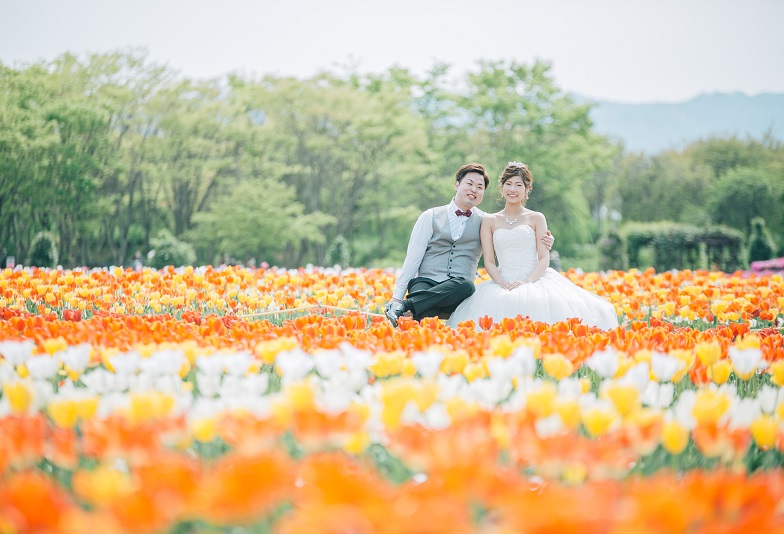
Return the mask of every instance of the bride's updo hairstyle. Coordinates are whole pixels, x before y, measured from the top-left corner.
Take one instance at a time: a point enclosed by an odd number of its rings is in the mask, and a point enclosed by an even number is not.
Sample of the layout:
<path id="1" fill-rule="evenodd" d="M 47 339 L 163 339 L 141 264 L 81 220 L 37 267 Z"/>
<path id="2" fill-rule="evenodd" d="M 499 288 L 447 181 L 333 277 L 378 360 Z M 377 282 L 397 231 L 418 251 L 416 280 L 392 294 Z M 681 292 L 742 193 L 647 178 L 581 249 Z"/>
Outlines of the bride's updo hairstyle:
<path id="1" fill-rule="evenodd" d="M 509 180 L 518 175 L 522 180 L 527 190 L 526 199 L 528 194 L 532 191 L 532 187 L 533 179 L 532 174 L 527 164 L 517 161 L 511 161 L 505 167 L 499 177 L 499 196 L 501 187 Z M 498 200 L 503 200 L 502 195 Z"/>

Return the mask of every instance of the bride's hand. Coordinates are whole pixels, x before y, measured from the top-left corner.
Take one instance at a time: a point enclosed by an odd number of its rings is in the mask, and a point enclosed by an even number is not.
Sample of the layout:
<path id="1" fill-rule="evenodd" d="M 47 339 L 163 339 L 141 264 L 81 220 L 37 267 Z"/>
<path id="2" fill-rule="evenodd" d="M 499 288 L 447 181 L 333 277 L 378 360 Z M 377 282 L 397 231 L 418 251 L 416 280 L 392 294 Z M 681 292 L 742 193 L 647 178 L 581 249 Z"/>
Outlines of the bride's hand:
<path id="1" fill-rule="evenodd" d="M 514 281 L 512 282 L 507 284 L 507 285 L 506 289 L 511 291 L 512 290 L 522 285 L 522 282 L 518 281 Z"/>

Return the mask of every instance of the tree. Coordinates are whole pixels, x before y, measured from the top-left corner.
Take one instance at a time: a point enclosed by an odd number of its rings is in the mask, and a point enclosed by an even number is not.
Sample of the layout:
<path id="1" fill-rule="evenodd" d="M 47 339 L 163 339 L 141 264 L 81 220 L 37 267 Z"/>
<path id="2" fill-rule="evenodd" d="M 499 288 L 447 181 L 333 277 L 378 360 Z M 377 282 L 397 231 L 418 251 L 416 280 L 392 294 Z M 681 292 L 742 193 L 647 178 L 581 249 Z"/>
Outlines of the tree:
<path id="1" fill-rule="evenodd" d="M 407 108 L 404 96 L 391 91 L 368 92 L 357 89 L 344 81 L 323 75 L 307 80 L 265 78 L 251 97 L 255 108 L 264 109 L 266 119 L 262 127 L 273 164 L 280 170 L 281 180 L 295 188 L 307 213 L 330 213 L 335 219 L 335 224 L 326 229 L 325 242 L 303 241 L 294 259 L 298 264 L 306 261 L 324 263 L 327 243 L 342 234 L 351 247 L 362 234 L 379 236 L 376 256 L 384 254 L 387 226 L 394 224 L 392 207 L 416 202 L 429 181 L 427 163 L 423 152 L 426 142 L 424 124 Z"/>
<path id="2" fill-rule="evenodd" d="M 735 228 L 747 235 L 752 231 L 751 221 L 759 215 L 776 227 L 781 227 L 784 223 L 784 182 L 781 175 L 761 168 L 739 167 L 728 171 L 712 183 L 708 191 L 708 204 L 709 212 L 714 222 Z"/>
<path id="3" fill-rule="evenodd" d="M 534 183 L 529 207 L 544 213 L 558 240 L 558 248 L 567 252 L 591 239 L 591 213 L 583 188 L 592 175 L 606 171 L 612 160 L 615 151 L 605 139 L 591 132 L 590 106 L 576 103 L 571 97 L 561 92 L 552 79 L 549 63 L 538 61 L 531 65 L 500 62 L 479 62 L 479 70 L 468 75 L 466 92 L 459 100 L 460 107 L 467 113 L 466 127 L 471 135 L 467 159 L 482 161 L 493 175 L 511 160 L 522 160 L 529 164 L 534 176 Z"/>
<path id="4" fill-rule="evenodd" d="M 752 228 L 748 243 L 748 257 L 749 263 L 753 262 L 766 260 L 774 258 L 777 252 L 777 248 L 768 230 L 765 225 L 765 220 L 760 217 L 755 217 L 751 222 Z"/>
<path id="5" fill-rule="evenodd" d="M 640 155 L 629 155 L 621 162 L 618 189 L 621 200 L 621 212 L 623 221 L 653 222 L 658 221 L 675 221 L 693 224 L 706 224 L 710 219 L 707 207 L 707 190 L 713 180 L 712 172 L 707 166 L 694 163 L 688 155 L 673 151 L 667 151 L 655 156 L 646 158 Z"/>
<path id="6" fill-rule="evenodd" d="M 291 250 L 296 248 L 302 243 L 324 244 L 325 240 L 325 229 L 336 221 L 333 216 L 318 212 L 306 213 L 304 207 L 297 199 L 297 192 L 290 186 L 270 178 L 258 180 L 246 180 L 231 188 L 227 194 L 214 200 L 207 210 L 194 215 L 195 227 L 190 234 L 194 242 L 199 241 L 201 247 L 207 249 L 208 254 L 224 253 L 234 257 L 257 257 L 272 264 L 291 265 Z"/>

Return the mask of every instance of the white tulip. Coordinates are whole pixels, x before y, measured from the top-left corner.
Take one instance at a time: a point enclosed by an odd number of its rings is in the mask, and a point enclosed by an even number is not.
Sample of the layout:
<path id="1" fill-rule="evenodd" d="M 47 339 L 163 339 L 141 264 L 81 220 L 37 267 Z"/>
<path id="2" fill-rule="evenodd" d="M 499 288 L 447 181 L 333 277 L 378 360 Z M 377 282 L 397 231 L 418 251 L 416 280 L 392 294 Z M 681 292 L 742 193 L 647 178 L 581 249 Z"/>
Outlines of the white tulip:
<path id="1" fill-rule="evenodd" d="M 60 360 L 53 356 L 44 355 L 40 356 L 32 356 L 27 359 L 26 366 L 32 378 L 36 380 L 45 380 L 53 377 L 56 375 L 60 365 Z"/>
<path id="2" fill-rule="evenodd" d="M 255 373 L 244 377 L 242 383 L 242 389 L 243 393 L 253 396 L 262 396 L 267 392 L 269 385 L 269 375 L 265 373 Z"/>
<path id="3" fill-rule="evenodd" d="M 452 421 L 447 411 L 446 406 L 442 403 L 433 403 L 423 414 L 425 425 L 432 430 L 442 430 L 447 428 L 451 425 Z"/>
<path id="4" fill-rule="evenodd" d="M 244 375 L 253 363 L 253 358 L 248 351 L 237 351 L 239 352 L 224 354 L 222 357 L 224 368 L 227 374 L 237 377 Z"/>
<path id="5" fill-rule="evenodd" d="M 762 411 L 759 404 L 756 399 L 746 398 L 740 399 L 736 397 L 731 404 L 727 412 L 723 417 L 727 419 L 729 428 L 734 429 L 748 429 L 751 423 L 761 415 Z"/>
<path id="6" fill-rule="evenodd" d="M 196 372 L 196 383 L 199 390 L 200 396 L 212 397 L 217 395 L 219 387 L 220 387 L 221 379 L 220 375 L 203 372 L 200 370 Z"/>
<path id="7" fill-rule="evenodd" d="M 372 356 L 369 351 L 358 349 L 346 342 L 342 342 L 338 347 L 343 357 L 345 363 L 345 367 L 350 370 L 355 369 L 366 369 L 372 362 Z"/>
<path id="8" fill-rule="evenodd" d="M 534 356 L 534 348 L 526 345 L 521 345 L 515 349 L 509 358 L 515 363 L 515 371 L 514 376 L 521 376 L 532 377 L 536 373 L 537 365 L 536 359 Z"/>
<path id="9" fill-rule="evenodd" d="M 685 390 L 680 394 L 676 403 L 671 410 L 672 415 L 675 421 L 683 428 L 687 430 L 693 430 L 696 426 L 696 420 L 693 415 L 693 409 L 696 401 L 697 395 L 694 390 Z"/>
<path id="10" fill-rule="evenodd" d="M 582 387 L 578 378 L 566 378 L 558 381 L 558 397 L 562 400 L 578 400 L 582 394 Z"/>
<path id="11" fill-rule="evenodd" d="M 651 369 L 656 378 L 660 382 L 669 382 L 678 371 L 684 366 L 684 362 L 673 356 L 663 353 L 654 350 L 651 356 Z"/>
<path id="12" fill-rule="evenodd" d="M 762 360 L 762 354 L 760 349 L 756 348 L 739 349 L 733 346 L 731 346 L 728 351 L 730 359 L 737 373 L 744 376 L 755 372 Z"/>
<path id="13" fill-rule="evenodd" d="M 117 375 L 132 375 L 138 372 L 141 358 L 138 353 L 134 351 L 131 351 L 126 353 L 120 353 L 109 357 L 109 363 Z"/>
<path id="14" fill-rule="evenodd" d="M 630 385 L 636 388 L 642 394 L 648 386 L 650 379 L 650 368 L 647 362 L 643 361 L 636 364 L 629 368 L 625 374 L 617 380 L 618 383 L 624 385 Z"/>
<path id="15" fill-rule="evenodd" d="M 15 366 L 23 364 L 32 356 L 32 353 L 36 346 L 34 340 L 26 340 L 22 341 L 4 341 L 0 342 L 0 354 L 2 354 L 8 362 Z"/>
<path id="16" fill-rule="evenodd" d="M 603 378 L 610 378 L 614 377 L 618 370 L 619 366 L 619 359 L 617 350 L 612 347 L 608 347 L 607 349 L 594 352 L 586 361 L 587 366 Z"/>
<path id="17" fill-rule="evenodd" d="M 411 358 L 419 373 L 422 377 L 427 379 L 434 378 L 439 371 L 441 363 L 444 358 L 444 354 L 437 350 L 429 350 L 427 351 L 419 351 L 414 353 Z"/>
<path id="18" fill-rule="evenodd" d="M 534 428 L 537 435 L 540 439 L 544 439 L 555 436 L 562 433 L 565 427 L 561 418 L 558 414 L 550 415 L 552 416 L 537 419 L 534 423 Z"/>
<path id="19" fill-rule="evenodd" d="M 774 413 L 779 403 L 780 389 L 772 387 L 768 385 L 761 386 L 761 388 L 756 397 L 759 403 L 762 412 L 769 415 Z"/>
<path id="20" fill-rule="evenodd" d="M 206 356 L 200 356 L 196 358 L 195 363 L 200 373 L 208 375 L 217 376 L 221 375 L 223 372 L 223 362 L 221 356 L 217 354 Z"/>
<path id="21" fill-rule="evenodd" d="M 323 350 L 315 353 L 313 356 L 314 365 L 316 370 L 321 377 L 328 379 L 334 376 L 340 372 L 344 364 L 344 359 L 341 353 L 337 350 Z"/>
<path id="22" fill-rule="evenodd" d="M 300 348 L 296 348 L 290 351 L 282 351 L 277 354 L 275 364 L 279 371 L 281 372 L 282 380 L 286 382 L 295 382 L 303 379 L 309 373 L 313 370 L 314 366 L 313 357 L 306 353 Z"/>
<path id="23" fill-rule="evenodd" d="M 90 354 L 92 349 L 91 345 L 84 343 L 74 346 L 69 346 L 66 350 L 61 352 L 60 355 L 62 362 L 66 365 L 73 371 L 77 373 L 82 373 L 90 362 Z"/>
<path id="24" fill-rule="evenodd" d="M 672 402 L 674 394 L 674 385 L 670 382 L 660 384 L 655 381 L 649 381 L 648 385 L 642 394 L 641 401 L 643 405 L 658 409 L 664 409 L 670 406 Z"/>

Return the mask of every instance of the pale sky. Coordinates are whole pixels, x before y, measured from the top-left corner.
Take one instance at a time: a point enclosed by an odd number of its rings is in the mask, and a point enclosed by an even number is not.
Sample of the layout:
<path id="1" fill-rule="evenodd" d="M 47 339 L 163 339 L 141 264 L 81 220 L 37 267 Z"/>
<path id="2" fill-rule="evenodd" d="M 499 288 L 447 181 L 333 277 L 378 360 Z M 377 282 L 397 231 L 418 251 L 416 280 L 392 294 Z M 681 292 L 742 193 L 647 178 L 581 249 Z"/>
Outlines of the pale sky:
<path id="1" fill-rule="evenodd" d="M 784 93 L 784 0 L 397 0 L 393 1 L 351 0 L 0 0 L 0 62 L 17 68 L 39 60 L 51 60 L 68 51 L 77 54 L 146 48 L 152 61 L 164 63 L 190 78 L 219 77 L 234 71 L 254 76 L 270 74 L 302 77 L 352 64 L 361 72 L 379 72 L 397 64 L 421 75 L 438 61 L 449 63 L 455 76 L 476 68 L 476 60 L 513 60 L 529 63 L 538 58 L 552 63 L 555 81 L 563 90 L 586 97 L 621 102 L 682 102 L 702 93 L 737 92 L 753 95 L 768 92 Z"/>

